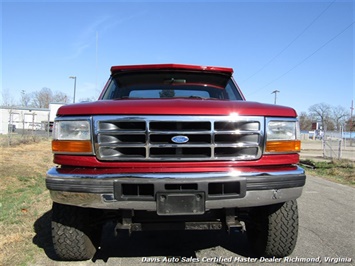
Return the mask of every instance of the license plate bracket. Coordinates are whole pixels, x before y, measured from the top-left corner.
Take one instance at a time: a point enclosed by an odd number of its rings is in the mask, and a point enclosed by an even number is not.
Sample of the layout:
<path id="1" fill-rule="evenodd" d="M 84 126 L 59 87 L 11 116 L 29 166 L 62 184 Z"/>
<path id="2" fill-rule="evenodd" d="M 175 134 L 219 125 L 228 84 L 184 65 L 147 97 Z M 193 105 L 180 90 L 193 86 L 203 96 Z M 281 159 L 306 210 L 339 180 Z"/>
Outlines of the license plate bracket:
<path id="1" fill-rule="evenodd" d="M 205 211 L 205 196 L 204 192 L 182 193 L 170 193 L 158 192 L 156 201 L 157 203 L 157 214 L 166 216 L 171 215 L 194 215 L 203 214 Z"/>

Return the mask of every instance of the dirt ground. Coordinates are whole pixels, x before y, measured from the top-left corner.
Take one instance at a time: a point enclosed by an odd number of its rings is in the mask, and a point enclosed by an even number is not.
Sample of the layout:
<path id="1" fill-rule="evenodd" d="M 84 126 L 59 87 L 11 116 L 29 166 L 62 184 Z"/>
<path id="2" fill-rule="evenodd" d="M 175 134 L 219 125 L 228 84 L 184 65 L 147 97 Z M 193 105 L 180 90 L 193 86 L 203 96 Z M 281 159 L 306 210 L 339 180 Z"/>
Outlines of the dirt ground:
<path id="1" fill-rule="evenodd" d="M 301 159 L 323 160 L 328 158 L 323 157 L 323 145 L 322 141 L 318 140 L 302 140 L 301 147 L 301 151 L 300 155 Z M 346 159 L 355 161 L 355 145 L 351 146 L 347 145 L 347 146 L 342 145 L 341 150 L 341 159 Z M 333 149 L 333 155 L 337 160 L 339 147 L 337 143 L 333 143 L 332 147 Z M 327 145 L 327 152 L 329 156 L 329 148 Z"/>

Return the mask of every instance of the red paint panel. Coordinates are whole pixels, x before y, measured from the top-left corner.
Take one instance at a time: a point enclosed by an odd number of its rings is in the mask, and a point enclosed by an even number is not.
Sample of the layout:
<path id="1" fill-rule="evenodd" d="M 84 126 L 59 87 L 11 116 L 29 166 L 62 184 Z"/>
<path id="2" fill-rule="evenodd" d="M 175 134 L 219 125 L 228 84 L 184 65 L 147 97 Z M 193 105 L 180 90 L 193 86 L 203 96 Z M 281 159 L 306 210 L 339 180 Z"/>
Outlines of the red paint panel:
<path id="1" fill-rule="evenodd" d="M 115 169 L 116 173 L 141 173 L 145 172 L 149 173 L 166 172 L 220 172 L 229 171 L 233 168 L 244 167 L 271 167 L 278 168 L 281 166 L 286 165 L 297 164 L 299 161 L 299 154 L 287 154 L 283 155 L 264 155 L 261 159 L 254 161 L 213 161 L 185 162 L 184 163 L 178 162 L 99 162 L 95 156 L 54 155 L 54 163 L 67 166 L 76 166 L 78 167 Z"/>
<path id="2" fill-rule="evenodd" d="M 149 64 L 145 65 L 134 65 L 116 66 L 112 66 L 111 68 L 111 72 L 112 74 L 118 72 L 126 71 L 130 71 L 153 70 L 165 70 L 169 69 L 176 70 L 184 70 L 207 71 L 212 72 L 227 73 L 231 75 L 233 73 L 233 69 L 231 68 L 222 67 L 204 66 L 193 65 L 177 64 Z"/>
<path id="3" fill-rule="evenodd" d="M 238 101 L 208 100 L 196 99 L 127 99 L 123 100 L 104 100 L 87 103 L 81 103 L 62 106 L 58 111 L 57 115 L 59 116 L 72 115 L 70 116 L 81 115 L 153 115 L 222 115 L 261 116 L 297 117 L 297 115 L 294 109 L 287 107 L 268 104 L 263 104 L 254 102 Z"/>

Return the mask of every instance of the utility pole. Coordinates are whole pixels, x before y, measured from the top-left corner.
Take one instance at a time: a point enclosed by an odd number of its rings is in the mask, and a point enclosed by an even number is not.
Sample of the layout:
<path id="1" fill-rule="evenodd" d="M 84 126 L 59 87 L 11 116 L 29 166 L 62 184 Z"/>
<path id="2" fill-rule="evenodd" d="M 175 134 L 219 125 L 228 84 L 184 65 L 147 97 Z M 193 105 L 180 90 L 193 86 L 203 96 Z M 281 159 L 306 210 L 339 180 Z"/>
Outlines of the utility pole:
<path id="1" fill-rule="evenodd" d="M 75 76 L 71 76 L 68 78 L 73 79 L 74 79 L 74 90 L 73 103 L 75 103 L 76 91 L 76 81 L 77 77 Z"/>
<path id="2" fill-rule="evenodd" d="M 271 94 L 275 93 L 273 94 L 275 94 L 274 99 L 274 104 L 276 104 L 277 98 L 277 93 L 281 92 L 277 90 L 274 90 Z"/>
<path id="3" fill-rule="evenodd" d="M 350 145 L 351 147 L 353 142 L 352 139 L 352 135 L 353 119 L 353 112 L 354 108 L 353 105 L 353 101 L 352 99 L 350 110 L 351 110 L 350 115 Z"/>

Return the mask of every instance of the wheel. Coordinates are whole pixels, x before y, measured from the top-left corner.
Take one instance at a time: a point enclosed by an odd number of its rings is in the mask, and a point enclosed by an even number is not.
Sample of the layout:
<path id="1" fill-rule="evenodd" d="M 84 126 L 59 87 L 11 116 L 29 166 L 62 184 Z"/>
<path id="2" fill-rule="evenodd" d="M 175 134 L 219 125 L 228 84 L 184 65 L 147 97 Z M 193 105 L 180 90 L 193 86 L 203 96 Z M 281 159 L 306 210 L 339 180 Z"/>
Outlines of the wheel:
<path id="1" fill-rule="evenodd" d="M 99 241 L 101 233 L 101 227 L 97 225 L 93 224 L 93 219 L 96 219 L 99 211 L 97 210 L 66 205 L 57 203 L 53 203 L 52 212 L 52 239 L 55 252 L 59 260 L 87 260 L 92 258 L 96 252 L 96 246 Z"/>
<path id="2" fill-rule="evenodd" d="M 247 236 L 253 250 L 257 256 L 270 257 L 282 257 L 289 256 L 293 251 L 297 242 L 298 230 L 298 209 L 296 200 L 292 200 L 281 204 L 254 208 L 250 214 L 250 219 L 246 224 Z"/>

